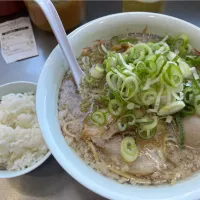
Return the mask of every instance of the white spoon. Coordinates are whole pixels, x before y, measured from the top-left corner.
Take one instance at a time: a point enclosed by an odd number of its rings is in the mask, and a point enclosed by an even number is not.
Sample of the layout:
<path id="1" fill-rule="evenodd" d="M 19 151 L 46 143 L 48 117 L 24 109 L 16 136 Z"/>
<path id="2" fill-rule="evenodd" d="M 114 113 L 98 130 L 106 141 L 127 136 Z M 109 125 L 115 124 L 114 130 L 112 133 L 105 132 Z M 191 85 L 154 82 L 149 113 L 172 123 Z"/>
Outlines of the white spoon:
<path id="1" fill-rule="evenodd" d="M 35 1 L 40 7 L 43 11 L 51 27 L 64 54 L 64 55 L 68 62 L 73 76 L 78 88 L 84 74 L 79 65 L 74 55 L 69 41 L 66 33 L 59 16 L 54 6 L 50 0 L 35 0 Z"/>

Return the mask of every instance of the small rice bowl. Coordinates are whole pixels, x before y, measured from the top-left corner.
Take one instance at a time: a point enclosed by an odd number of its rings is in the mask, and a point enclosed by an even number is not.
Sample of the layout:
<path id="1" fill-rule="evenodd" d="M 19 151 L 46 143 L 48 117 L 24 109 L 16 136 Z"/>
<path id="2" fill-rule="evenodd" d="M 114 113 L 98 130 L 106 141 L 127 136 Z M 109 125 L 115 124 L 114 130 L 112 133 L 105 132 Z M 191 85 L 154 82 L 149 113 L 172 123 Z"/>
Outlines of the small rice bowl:
<path id="1" fill-rule="evenodd" d="M 49 151 L 43 139 L 38 122 L 35 109 L 35 95 L 32 93 L 20 93 L 16 94 L 12 93 L 2 97 L 0 104 L 0 166 L 5 169 L 11 171 L 16 171 L 24 169 L 31 166 L 41 159 Z"/>

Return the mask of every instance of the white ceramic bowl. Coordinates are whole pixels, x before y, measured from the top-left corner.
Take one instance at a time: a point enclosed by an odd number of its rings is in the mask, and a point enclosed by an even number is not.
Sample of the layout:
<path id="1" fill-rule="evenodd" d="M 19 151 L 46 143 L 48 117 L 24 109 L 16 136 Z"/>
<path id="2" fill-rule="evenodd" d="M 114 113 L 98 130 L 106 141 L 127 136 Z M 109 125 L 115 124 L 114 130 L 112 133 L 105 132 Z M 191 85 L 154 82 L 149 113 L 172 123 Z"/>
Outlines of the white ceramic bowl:
<path id="1" fill-rule="evenodd" d="M 76 155 L 66 143 L 61 133 L 57 115 L 57 104 L 59 87 L 64 74 L 67 68 L 67 65 L 64 59 L 60 48 L 57 46 L 50 55 L 42 71 L 38 84 L 36 99 L 37 112 L 41 129 L 47 144 L 55 158 L 66 171 L 79 182 L 91 190 L 101 195 L 110 199 L 121 199 L 126 200 L 130 199 L 139 200 L 184 200 L 197 200 L 200 196 L 200 173 L 198 173 L 188 179 L 181 181 L 174 185 L 148 186 L 134 186 L 126 184 L 120 184 L 110 178 L 104 177 L 88 166 Z M 100 18 L 90 22 L 82 26 L 71 33 L 69 37 L 74 53 L 78 56 L 81 52 L 82 48 L 88 46 L 95 40 L 114 36 L 122 33 L 137 32 L 141 32 L 147 24 L 147 32 L 163 36 L 167 34 L 174 35 L 185 33 L 189 36 L 190 42 L 195 48 L 200 49 L 200 29 L 197 27 L 189 23 L 179 19 L 164 15 L 149 13 L 121 13 Z"/>
<path id="2" fill-rule="evenodd" d="M 14 82 L 10 83 L 3 85 L 0 86 L 0 100 L 1 98 L 1 97 L 10 93 L 20 93 L 29 92 L 31 91 L 36 92 L 36 87 L 38 86 L 34 83 L 28 82 Z M 33 165 L 23 170 L 15 171 L 8 171 L 0 170 L 0 178 L 11 178 L 26 174 L 27 173 L 28 173 L 35 169 L 43 163 L 51 155 L 50 150 L 43 158 Z"/>

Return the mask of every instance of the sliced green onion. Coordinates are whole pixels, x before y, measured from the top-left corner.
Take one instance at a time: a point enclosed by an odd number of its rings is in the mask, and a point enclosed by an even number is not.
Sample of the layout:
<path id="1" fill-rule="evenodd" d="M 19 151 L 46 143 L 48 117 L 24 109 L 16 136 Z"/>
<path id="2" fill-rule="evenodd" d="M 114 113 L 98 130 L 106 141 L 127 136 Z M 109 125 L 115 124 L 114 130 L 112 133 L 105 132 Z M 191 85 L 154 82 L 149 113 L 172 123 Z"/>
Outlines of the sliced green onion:
<path id="1" fill-rule="evenodd" d="M 195 67 L 200 66 L 200 56 L 186 56 L 186 62 L 191 66 L 197 66 Z"/>
<path id="2" fill-rule="evenodd" d="M 176 64 L 177 63 L 173 64 L 170 63 L 170 64 L 165 73 L 163 73 L 162 77 L 162 81 L 166 84 L 175 88 L 180 86 L 181 85 L 183 81 L 183 77 L 181 72 L 179 68 Z"/>
<path id="3" fill-rule="evenodd" d="M 153 75 L 157 72 L 157 66 L 155 62 L 151 61 L 147 61 L 146 64 L 148 69 L 148 73 L 152 76 Z"/>
<path id="4" fill-rule="evenodd" d="M 144 116 L 144 117 L 136 119 L 136 123 L 148 123 L 152 122 L 152 119 L 150 117 Z"/>
<path id="5" fill-rule="evenodd" d="M 128 59 L 134 63 L 137 63 L 138 61 L 142 61 L 146 58 L 144 57 L 152 54 L 152 50 L 151 49 L 147 44 L 143 43 L 139 43 L 137 44 L 133 47 L 129 49 L 129 53 L 130 52 L 128 56 Z"/>
<path id="6" fill-rule="evenodd" d="M 147 56 L 153 53 L 152 50 L 147 44 L 143 43 L 139 43 L 135 45 L 134 48 L 136 52 L 143 51 L 147 54 Z"/>
<path id="7" fill-rule="evenodd" d="M 186 47 L 187 49 L 188 40 L 188 36 L 184 34 L 181 34 L 181 35 L 177 37 L 172 45 L 172 49 L 176 52 L 175 53 L 182 55 L 184 55 L 187 51 Z"/>
<path id="8" fill-rule="evenodd" d="M 106 72 L 108 72 L 112 69 L 110 68 L 113 68 L 117 66 L 117 59 L 114 57 L 109 57 L 109 58 L 104 61 L 104 62 L 106 66 Z"/>
<path id="9" fill-rule="evenodd" d="M 165 106 L 160 109 L 157 114 L 160 116 L 170 115 L 180 111 L 181 110 L 185 107 L 185 103 L 182 101 L 174 101 L 176 102 L 172 102 L 172 103 Z"/>
<path id="10" fill-rule="evenodd" d="M 124 99 L 121 98 L 120 93 L 119 91 L 115 91 L 111 94 L 114 95 L 109 99 L 113 99 L 114 98 L 120 102 L 124 105 L 126 102 L 125 103 Z"/>
<path id="11" fill-rule="evenodd" d="M 145 130 L 149 130 L 153 129 L 157 126 L 158 122 L 158 117 L 156 116 L 154 116 L 149 119 L 152 121 L 148 121 L 150 122 L 140 124 L 140 127 Z"/>
<path id="12" fill-rule="evenodd" d="M 164 55 L 160 55 L 157 59 L 156 61 L 157 69 L 156 76 L 161 72 L 162 68 L 166 62 L 167 60 L 165 56 Z"/>
<path id="13" fill-rule="evenodd" d="M 177 62 L 179 63 L 179 67 L 182 73 L 183 78 L 191 79 L 192 77 L 192 72 L 189 65 L 181 59 L 178 59 Z"/>
<path id="14" fill-rule="evenodd" d="M 142 61 L 138 61 L 136 67 L 137 72 L 140 74 L 147 72 L 146 64 Z"/>
<path id="15" fill-rule="evenodd" d="M 108 85 L 111 89 L 115 91 L 116 89 L 117 91 L 117 85 L 115 80 L 114 84 L 111 80 L 111 77 L 115 75 L 112 71 L 111 71 L 107 73 L 106 76 L 106 81 Z"/>
<path id="16" fill-rule="evenodd" d="M 108 113 L 108 109 L 106 108 L 103 108 L 99 109 L 99 111 L 105 114 L 106 114 Z"/>
<path id="17" fill-rule="evenodd" d="M 91 117 L 92 121 L 99 125 L 103 125 L 106 121 L 106 117 L 104 113 L 99 111 L 95 111 L 97 112 L 92 113 Z"/>
<path id="18" fill-rule="evenodd" d="M 162 40 L 161 42 L 163 42 L 167 41 L 169 36 L 167 34 Z"/>
<path id="19" fill-rule="evenodd" d="M 147 91 L 142 93 L 141 95 L 141 99 L 144 105 L 149 106 L 153 104 L 155 104 L 156 99 L 157 97 L 157 93 L 155 89 L 153 88 L 151 88 Z"/>
<path id="20" fill-rule="evenodd" d="M 114 99 L 110 101 L 108 105 L 108 109 L 111 114 L 115 116 L 120 116 L 122 112 L 123 108 L 123 106 L 121 102 L 115 99 Z"/>
<path id="21" fill-rule="evenodd" d="M 134 103 L 128 103 L 127 106 L 128 111 L 129 110 L 133 110 L 135 106 Z"/>
<path id="22" fill-rule="evenodd" d="M 174 61 L 174 60 L 177 56 L 174 52 L 170 51 L 169 51 L 166 57 L 169 59 L 167 60 Z"/>
<path id="23" fill-rule="evenodd" d="M 163 116 L 170 122 L 174 113 L 179 112 L 183 116 L 189 115 L 195 112 L 200 115 L 200 77 L 197 70 L 194 66 L 200 66 L 200 61 L 199 56 L 189 56 L 185 55 L 191 50 L 191 54 L 196 55 L 188 43 L 188 37 L 183 34 L 174 39 L 167 36 L 159 42 L 138 43 L 130 46 L 127 50 L 121 53 L 107 49 L 101 41 L 95 46 L 99 49 L 94 49 L 90 56 L 85 57 L 79 60 L 80 65 L 86 64 L 91 68 L 86 70 L 86 75 L 85 79 L 87 83 L 95 86 L 101 86 L 106 71 L 106 79 L 105 90 L 98 94 L 106 99 L 97 99 L 98 91 L 94 96 L 94 104 L 92 108 L 97 111 L 90 115 L 92 121 L 99 126 L 102 122 L 94 122 L 98 119 L 103 119 L 100 113 L 106 115 L 115 116 L 117 120 L 117 124 L 120 131 L 126 130 L 130 126 L 135 126 L 139 134 L 146 139 L 151 138 L 155 133 L 155 129 L 158 122 L 158 116 Z M 123 45 L 117 45 L 120 43 L 128 43 L 129 39 L 125 38 L 121 39 L 114 37 L 110 42 L 123 48 Z M 105 58 L 103 64 L 92 65 L 92 59 L 95 57 L 101 59 L 100 63 Z M 109 108 L 106 113 L 102 112 L 100 108 Z M 99 91 L 96 87 L 94 89 Z"/>
<path id="24" fill-rule="evenodd" d="M 189 44 L 187 44 L 186 49 L 188 54 L 191 53 L 192 49 L 192 46 Z"/>
<path id="25" fill-rule="evenodd" d="M 104 75 L 104 70 L 101 64 L 97 64 L 97 65 L 91 68 L 90 73 L 91 77 L 93 77 L 95 79 L 101 79 Z"/>
<path id="26" fill-rule="evenodd" d="M 127 64 L 124 60 L 121 54 L 122 53 L 118 53 L 119 58 L 123 66 L 127 68 L 129 70 L 133 70 L 133 67 L 132 66 Z"/>
<path id="27" fill-rule="evenodd" d="M 106 81 L 108 85 L 110 88 L 111 89 L 114 91 L 119 90 L 121 87 L 123 81 L 122 78 L 121 78 L 116 74 L 111 71 L 107 73 L 106 76 Z"/>
<path id="28" fill-rule="evenodd" d="M 146 82 L 143 88 L 143 90 L 148 90 L 150 86 L 151 82 L 151 79 L 149 78 L 147 78 Z"/>
<path id="29" fill-rule="evenodd" d="M 161 98 L 164 88 L 164 87 L 162 84 L 161 86 L 157 96 L 154 108 L 156 111 L 156 113 L 159 108 L 161 99 Z"/>
<path id="30" fill-rule="evenodd" d="M 152 78 L 153 77 L 156 75 L 157 67 L 156 63 L 150 60 L 151 61 L 144 61 L 146 62 L 140 61 L 139 60 L 136 66 L 137 74 L 138 74 L 142 77 L 145 78 L 145 74 L 146 75 Z"/>
<path id="31" fill-rule="evenodd" d="M 118 71 L 116 68 L 111 70 L 113 71 L 113 72 L 117 74 L 120 78 L 124 80 L 126 77 L 125 75 L 120 72 L 119 73 L 119 69 Z"/>
<path id="32" fill-rule="evenodd" d="M 133 64 L 134 63 L 135 64 L 139 61 L 143 61 L 145 58 L 145 52 L 141 51 L 136 53 L 135 53 L 133 58 L 134 60 Z"/>
<path id="33" fill-rule="evenodd" d="M 194 106 L 190 105 L 186 105 L 181 112 L 182 117 L 183 116 L 186 116 L 195 114 L 195 110 Z"/>
<path id="34" fill-rule="evenodd" d="M 173 90 L 171 91 L 174 91 L 178 93 L 182 92 L 184 88 L 184 84 L 181 84 L 179 87 L 171 89 Z"/>
<path id="35" fill-rule="evenodd" d="M 169 36 L 166 41 L 168 45 L 172 45 L 174 42 L 174 38 L 170 36 Z"/>
<path id="36" fill-rule="evenodd" d="M 195 67 L 194 67 L 190 68 L 190 69 L 193 75 L 195 80 L 198 80 L 199 78 L 199 73 L 198 75 L 197 71 Z"/>
<path id="37" fill-rule="evenodd" d="M 135 115 L 131 114 L 127 114 L 125 115 L 119 119 L 119 122 L 123 123 L 121 124 L 126 124 L 130 126 L 134 125 L 136 120 L 136 119 Z"/>
<path id="38" fill-rule="evenodd" d="M 151 43 L 153 44 L 148 43 L 148 44 L 154 52 L 160 48 L 160 44 L 158 43 Z"/>
<path id="39" fill-rule="evenodd" d="M 149 85 L 152 85 L 160 81 L 162 76 L 166 71 L 168 68 L 170 64 L 169 60 L 163 67 L 161 72 L 158 77 L 151 81 Z M 162 82 L 164 82 L 163 80 Z"/>
<path id="40" fill-rule="evenodd" d="M 123 100 L 124 99 L 125 101 L 128 100 L 134 96 L 138 91 L 138 82 L 136 77 L 130 76 L 131 77 L 127 77 L 124 81 L 121 88 L 120 94 Z"/>
<path id="41" fill-rule="evenodd" d="M 147 44 L 150 48 L 151 47 L 155 44 L 152 42 L 147 42 Z"/>
<path id="42" fill-rule="evenodd" d="M 129 70 L 126 69 L 121 72 L 127 76 L 136 76 L 136 74 Z"/>
<path id="43" fill-rule="evenodd" d="M 94 79 L 89 75 L 86 75 L 85 78 L 86 83 L 90 84 L 93 83 Z"/>
<path id="44" fill-rule="evenodd" d="M 141 100 L 140 97 L 140 93 L 139 92 L 135 94 L 133 98 L 132 98 L 134 103 L 138 104 L 140 106 L 144 106 L 144 105 Z"/>
<path id="45" fill-rule="evenodd" d="M 156 55 L 152 54 L 151 54 L 145 58 L 145 61 L 151 61 L 155 62 L 157 58 Z"/>
<path id="46" fill-rule="evenodd" d="M 182 34 L 176 38 L 174 44 L 174 46 L 180 48 L 178 47 L 184 46 L 182 47 L 186 47 L 188 43 L 188 36 L 186 34 Z"/>
<path id="47" fill-rule="evenodd" d="M 151 130 L 147 129 L 148 130 L 144 129 L 139 130 L 139 132 L 138 132 L 140 137 L 146 140 L 153 138 L 156 132 L 156 128 L 155 128 Z"/>
<path id="48" fill-rule="evenodd" d="M 160 47 L 157 51 L 156 49 L 155 53 L 156 55 L 160 54 L 164 54 L 170 50 L 170 48 L 167 43 L 163 43 L 161 42 L 159 43 Z"/>
<path id="49" fill-rule="evenodd" d="M 192 87 L 186 87 L 183 92 L 184 92 L 184 102 L 188 104 L 193 104 L 194 100 L 194 95 L 195 97 L 194 90 Z"/>
<path id="50" fill-rule="evenodd" d="M 138 152 L 137 147 L 135 141 L 132 137 L 126 137 L 126 139 L 125 137 L 121 143 L 120 150 L 120 154 L 122 158 L 123 158 L 125 162 L 130 162 L 128 163 L 135 161 L 138 155 Z"/>
<path id="51" fill-rule="evenodd" d="M 158 110 L 154 109 L 149 109 L 148 108 L 147 113 L 157 113 Z"/>
<path id="52" fill-rule="evenodd" d="M 117 124 L 119 131 L 125 131 L 127 128 L 127 123 L 124 123 L 123 125 L 123 123 L 119 121 L 118 123 L 117 121 Z"/>
<path id="53" fill-rule="evenodd" d="M 125 115 L 119 119 L 117 123 L 118 127 L 119 130 L 121 131 L 125 131 L 128 127 L 129 126 L 133 126 L 135 124 L 136 120 L 136 119 L 135 115 L 131 114 L 127 114 Z"/>
<path id="54" fill-rule="evenodd" d="M 172 95 L 175 99 L 179 101 L 183 100 L 183 96 L 180 95 L 180 96 L 174 91 L 172 91 Z"/>

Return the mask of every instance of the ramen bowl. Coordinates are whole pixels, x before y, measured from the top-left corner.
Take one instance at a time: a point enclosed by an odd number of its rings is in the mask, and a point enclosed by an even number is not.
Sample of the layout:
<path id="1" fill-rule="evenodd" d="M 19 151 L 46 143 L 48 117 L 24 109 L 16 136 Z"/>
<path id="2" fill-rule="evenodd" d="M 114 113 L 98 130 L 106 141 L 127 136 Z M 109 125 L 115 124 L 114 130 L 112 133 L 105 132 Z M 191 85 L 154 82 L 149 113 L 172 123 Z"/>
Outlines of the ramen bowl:
<path id="1" fill-rule="evenodd" d="M 173 185 L 146 186 L 121 184 L 109 178 L 105 177 L 94 170 L 86 164 L 76 154 L 67 144 L 61 132 L 58 119 L 57 108 L 59 88 L 63 77 L 68 67 L 61 50 L 58 45 L 52 52 L 47 60 L 43 69 L 38 83 L 36 99 L 37 114 L 42 132 L 46 142 L 53 155 L 64 169 L 75 179 L 80 183 L 94 192 L 109 199 L 119 199 L 126 200 L 130 199 L 141 200 L 173 200 L 198 199 L 200 195 L 200 174 L 198 173 Z M 70 41 L 73 50 L 76 56 L 79 56 L 83 48 L 89 46 L 94 40 L 110 38 L 117 35 L 128 33 L 141 33 L 147 25 L 147 33 L 155 34 L 160 36 L 171 35 L 177 35 L 184 33 L 189 36 L 191 45 L 195 48 L 200 49 L 200 42 L 199 38 L 200 32 L 199 28 L 189 23 L 179 19 L 165 15 L 149 13 L 136 13 L 124 13 L 116 14 L 100 18 L 90 22 L 73 31 L 69 36 Z"/>

